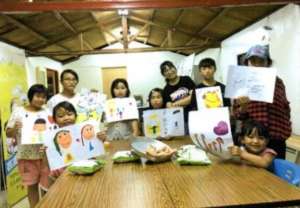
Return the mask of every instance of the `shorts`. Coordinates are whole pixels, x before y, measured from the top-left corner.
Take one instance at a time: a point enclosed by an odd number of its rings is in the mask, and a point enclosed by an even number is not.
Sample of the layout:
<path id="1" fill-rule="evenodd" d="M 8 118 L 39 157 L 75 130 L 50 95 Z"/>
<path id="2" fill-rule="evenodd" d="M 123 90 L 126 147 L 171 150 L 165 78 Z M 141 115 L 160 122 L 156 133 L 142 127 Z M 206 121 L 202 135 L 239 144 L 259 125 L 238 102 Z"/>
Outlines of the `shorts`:
<path id="1" fill-rule="evenodd" d="M 48 189 L 49 185 L 48 177 L 50 172 L 49 168 L 45 161 L 43 161 L 43 159 L 32 160 L 20 159 L 18 161 L 18 167 L 19 171 L 22 181 L 23 185 L 28 186 L 36 184 L 40 184 L 41 187 L 46 190 Z"/>

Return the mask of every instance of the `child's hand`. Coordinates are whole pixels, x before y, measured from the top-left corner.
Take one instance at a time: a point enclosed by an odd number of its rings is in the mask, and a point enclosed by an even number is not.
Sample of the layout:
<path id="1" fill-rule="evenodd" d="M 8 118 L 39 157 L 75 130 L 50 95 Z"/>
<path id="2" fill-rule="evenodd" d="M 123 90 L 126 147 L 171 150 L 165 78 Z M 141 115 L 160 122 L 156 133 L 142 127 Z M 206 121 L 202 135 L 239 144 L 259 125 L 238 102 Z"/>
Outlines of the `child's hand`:
<path id="1" fill-rule="evenodd" d="M 97 138 L 103 142 L 106 140 L 107 140 L 107 136 L 106 131 L 101 131 L 97 133 Z"/>
<path id="2" fill-rule="evenodd" d="M 240 156 L 242 152 L 241 148 L 238 146 L 232 146 L 228 147 L 228 149 L 232 156 Z"/>
<path id="3" fill-rule="evenodd" d="M 245 112 L 247 108 L 248 104 L 250 101 L 249 97 L 245 96 L 240 96 L 242 97 L 238 97 L 235 101 L 239 107 L 241 112 Z"/>
<path id="4" fill-rule="evenodd" d="M 41 153 L 45 153 L 47 148 L 47 146 L 42 145 L 39 149 L 40 154 Z"/>
<path id="5" fill-rule="evenodd" d="M 16 121 L 14 127 L 15 130 L 18 130 L 22 128 L 22 122 L 20 121 Z"/>

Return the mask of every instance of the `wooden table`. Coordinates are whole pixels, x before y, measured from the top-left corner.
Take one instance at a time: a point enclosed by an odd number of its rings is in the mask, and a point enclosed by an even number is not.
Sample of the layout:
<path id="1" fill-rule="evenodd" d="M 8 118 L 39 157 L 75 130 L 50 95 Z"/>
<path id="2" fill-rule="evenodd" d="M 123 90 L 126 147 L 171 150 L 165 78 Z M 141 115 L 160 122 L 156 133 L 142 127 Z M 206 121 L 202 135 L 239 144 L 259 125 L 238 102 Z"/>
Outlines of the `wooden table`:
<path id="1" fill-rule="evenodd" d="M 217 158 L 211 157 L 213 164 L 209 166 L 179 166 L 171 162 L 156 164 L 148 164 L 143 167 L 140 163 L 112 164 L 110 159 L 104 169 L 91 176 L 74 176 L 66 171 L 56 182 L 45 196 L 39 203 L 37 207 L 90 208 L 103 207 L 107 208 L 112 207 L 120 208 L 124 207 L 135 208 L 147 207 L 151 208 L 160 207 L 204 207 L 247 206 L 251 207 L 264 206 L 268 207 L 282 205 L 291 205 L 300 204 L 300 189 L 289 184 L 265 170 L 249 166 L 223 162 L 219 161 Z M 128 141 L 115 141 L 110 150 L 111 154 L 118 150 L 127 150 L 131 147 Z M 190 143 L 189 139 L 185 138 L 166 142 L 173 147 L 178 147 L 184 144 Z"/>

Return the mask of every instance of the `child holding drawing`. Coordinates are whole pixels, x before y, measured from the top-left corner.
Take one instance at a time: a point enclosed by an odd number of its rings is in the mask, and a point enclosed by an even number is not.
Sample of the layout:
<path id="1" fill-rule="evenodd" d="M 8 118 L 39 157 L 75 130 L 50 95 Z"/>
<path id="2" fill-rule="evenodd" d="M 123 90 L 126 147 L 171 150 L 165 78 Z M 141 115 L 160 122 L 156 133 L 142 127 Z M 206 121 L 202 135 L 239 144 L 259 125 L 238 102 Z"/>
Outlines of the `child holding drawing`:
<path id="1" fill-rule="evenodd" d="M 38 185 L 40 185 L 43 189 L 47 190 L 48 186 L 48 181 L 49 169 L 45 160 L 45 154 L 41 144 L 31 144 L 21 145 L 21 137 L 22 121 L 27 118 L 38 118 L 40 117 L 47 118 L 48 116 L 46 109 L 43 108 L 43 105 L 46 104 L 47 96 L 47 90 L 42 84 L 37 84 L 30 87 L 27 94 L 29 104 L 23 107 L 17 107 L 13 112 L 7 124 L 6 133 L 7 137 L 16 138 L 18 147 L 17 152 L 17 163 L 22 182 L 27 187 L 29 203 L 31 208 L 35 207 L 39 200 Z"/>
<path id="2" fill-rule="evenodd" d="M 132 136 L 137 136 L 140 134 L 138 121 L 136 120 L 127 120 L 125 121 L 121 121 L 109 123 L 108 126 L 107 133 L 109 141 L 110 140 L 123 139 L 127 139 L 131 137 Z M 130 92 L 128 84 L 126 80 L 124 79 L 118 78 L 113 81 L 111 87 L 111 92 L 112 98 L 125 98 L 130 96 Z"/>
<path id="3" fill-rule="evenodd" d="M 249 120 L 250 121 L 245 122 L 242 128 L 239 139 L 241 144 L 243 145 L 242 147 L 236 146 L 232 146 L 228 148 L 232 156 L 237 156 L 243 161 L 250 165 L 263 168 L 268 168 L 277 154 L 274 150 L 267 147 L 269 140 L 269 134 L 267 130 L 263 125 L 258 122 Z"/>
<path id="4" fill-rule="evenodd" d="M 75 108 L 72 104 L 66 101 L 64 101 L 59 103 L 54 107 L 53 112 L 53 118 L 54 122 L 58 125 L 59 128 L 65 127 L 70 125 L 74 125 L 76 121 L 77 115 Z M 50 176 L 55 178 L 59 176 L 63 172 L 65 168 L 60 168 L 62 169 L 52 170 Z M 97 138 L 98 138 L 103 141 L 107 140 L 106 139 L 106 135 L 105 131 L 102 131 L 97 133 Z"/>

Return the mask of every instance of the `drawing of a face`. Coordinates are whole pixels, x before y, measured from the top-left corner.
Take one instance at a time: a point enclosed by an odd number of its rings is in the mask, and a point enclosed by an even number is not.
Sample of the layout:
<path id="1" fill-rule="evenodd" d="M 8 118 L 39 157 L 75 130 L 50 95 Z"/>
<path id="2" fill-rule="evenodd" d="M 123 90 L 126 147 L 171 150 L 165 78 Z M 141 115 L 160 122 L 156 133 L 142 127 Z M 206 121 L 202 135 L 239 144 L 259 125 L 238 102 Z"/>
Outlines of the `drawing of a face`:
<path id="1" fill-rule="evenodd" d="M 59 131 L 56 135 L 55 139 L 57 142 L 61 147 L 66 149 L 69 148 L 72 142 L 72 138 L 70 132 L 65 130 L 61 130 L 63 131 Z"/>
<path id="2" fill-rule="evenodd" d="M 221 101 L 216 91 L 211 91 L 213 92 L 207 92 L 207 93 L 203 95 L 204 102 L 206 107 L 208 108 L 212 108 L 221 107 Z"/>
<path id="3" fill-rule="evenodd" d="M 81 132 L 82 132 L 81 134 L 83 139 L 90 140 L 94 138 L 95 137 L 95 133 L 94 128 L 91 124 L 88 124 L 83 127 Z"/>
<path id="4" fill-rule="evenodd" d="M 35 131 L 42 132 L 46 130 L 46 120 L 41 118 L 37 119 L 34 123 L 33 130 Z"/>

